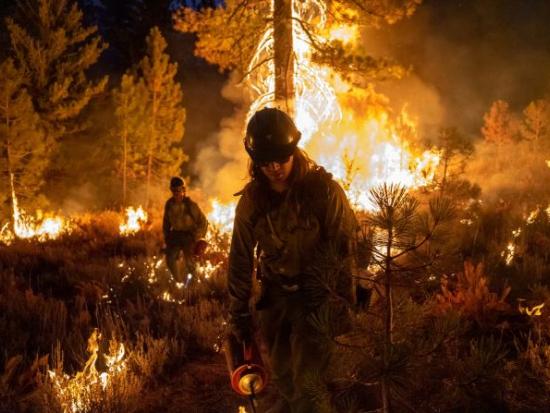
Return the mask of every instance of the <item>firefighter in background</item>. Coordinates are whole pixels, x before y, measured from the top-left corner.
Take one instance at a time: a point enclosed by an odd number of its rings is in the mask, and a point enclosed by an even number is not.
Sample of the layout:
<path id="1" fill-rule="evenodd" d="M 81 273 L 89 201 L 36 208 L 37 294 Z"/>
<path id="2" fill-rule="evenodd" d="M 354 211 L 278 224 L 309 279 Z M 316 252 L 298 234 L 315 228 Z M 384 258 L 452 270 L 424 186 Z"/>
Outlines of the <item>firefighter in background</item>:
<path id="1" fill-rule="evenodd" d="M 170 189 L 173 195 L 165 204 L 163 223 L 163 231 L 166 248 L 166 263 L 173 276 L 176 281 L 181 282 L 185 281 L 189 274 L 193 275 L 195 270 L 194 251 L 198 241 L 205 236 L 208 224 L 207 219 L 197 204 L 186 195 L 186 188 L 183 179 L 179 177 L 173 177 L 170 181 Z M 185 274 L 180 274 L 178 263 L 178 258 L 181 251 L 183 253 L 185 266 Z"/>
<path id="2" fill-rule="evenodd" d="M 261 335 L 267 346 L 272 378 L 282 397 L 268 412 L 273 413 L 314 413 L 320 411 L 308 389 L 311 379 L 325 376 L 331 355 L 332 341 L 326 334 L 334 336 L 345 332 L 335 327 L 344 327 L 348 308 L 344 303 L 352 301 L 351 252 L 358 224 L 343 190 L 322 167 L 317 166 L 297 145 L 301 135 L 290 117 L 278 109 L 264 109 L 257 112 L 250 120 L 246 130 L 245 148 L 251 159 L 249 169 L 250 181 L 240 193 L 240 199 L 237 206 L 229 258 L 228 288 L 230 297 L 230 331 L 240 340 L 252 340 L 254 332 L 250 303 L 255 263 L 261 279 L 261 295 L 256 304 L 256 308 Z M 328 331 L 313 320 L 325 319 L 321 314 L 329 315 L 328 319 L 334 321 Z"/>

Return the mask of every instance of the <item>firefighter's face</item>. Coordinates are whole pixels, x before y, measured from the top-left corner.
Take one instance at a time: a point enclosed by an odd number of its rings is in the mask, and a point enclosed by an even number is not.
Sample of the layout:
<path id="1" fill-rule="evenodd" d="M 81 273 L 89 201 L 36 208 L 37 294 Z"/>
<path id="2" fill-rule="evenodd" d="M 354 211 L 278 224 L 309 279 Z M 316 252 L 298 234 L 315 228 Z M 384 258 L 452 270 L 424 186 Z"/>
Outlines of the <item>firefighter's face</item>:
<path id="1" fill-rule="evenodd" d="M 177 187 L 175 187 L 171 188 L 172 193 L 174 198 L 177 200 L 183 200 L 184 197 L 186 192 L 185 187 L 181 186 Z"/>
<path id="2" fill-rule="evenodd" d="M 271 184 L 280 185 L 285 184 L 289 177 L 292 170 L 293 164 L 293 157 L 292 155 L 287 158 L 275 161 L 263 163 L 260 164 L 260 168 L 263 174 L 267 177 Z"/>

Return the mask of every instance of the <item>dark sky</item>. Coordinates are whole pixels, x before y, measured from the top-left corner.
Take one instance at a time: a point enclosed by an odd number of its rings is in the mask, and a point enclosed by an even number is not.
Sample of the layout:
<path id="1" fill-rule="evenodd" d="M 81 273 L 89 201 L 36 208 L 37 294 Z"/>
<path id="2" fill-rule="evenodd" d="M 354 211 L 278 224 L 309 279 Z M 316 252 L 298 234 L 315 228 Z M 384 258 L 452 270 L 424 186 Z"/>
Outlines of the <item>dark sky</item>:
<path id="1" fill-rule="evenodd" d="M 405 65 L 413 67 L 414 75 L 401 83 L 396 83 L 385 87 L 395 102 L 410 100 L 412 109 L 416 108 L 425 123 L 432 126 L 442 122 L 445 126 L 456 126 L 466 132 L 473 134 L 478 133 L 483 115 L 494 100 L 503 99 L 508 100 L 514 109 L 521 110 L 531 100 L 543 97 L 547 93 L 550 82 L 550 0 L 425 0 L 411 18 L 368 35 L 367 41 L 371 40 L 373 49 L 382 54 L 389 53 Z"/>

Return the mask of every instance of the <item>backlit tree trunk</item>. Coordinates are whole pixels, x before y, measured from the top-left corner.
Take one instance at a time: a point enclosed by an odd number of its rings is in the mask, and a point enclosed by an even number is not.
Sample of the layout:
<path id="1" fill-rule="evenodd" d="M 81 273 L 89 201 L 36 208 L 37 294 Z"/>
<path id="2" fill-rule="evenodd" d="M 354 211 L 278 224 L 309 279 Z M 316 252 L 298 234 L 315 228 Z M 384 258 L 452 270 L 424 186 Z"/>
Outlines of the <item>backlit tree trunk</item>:
<path id="1" fill-rule="evenodd" d="M 285 111 L 292 116 L 294 116 L 294 61 L 292 19 L 292 4 L 293 0 L 274 0 L 274 51 L 275 73 L 275 98 L 276 106 Z"/>
<path id="2" fill-rule="evenodd" d="M 15 221 L 14 212 L 15 214 L 14 194 L 15 190 L 14 185 L 14 177 L 11 163 L 10 146 L 10 129 L 11 125 L 10 118 L 10 101 L 6 98 L 5 106 L 6 118 L 5 122 L 6 132 L 4 151 L 4 156 L 6 163 L 6 168 L 7 176 L 10 181 L 10 194 L 8 197 L 9 201 L 10 221 L 10 229 L 13 231 L 15 227 Z"/>
<path id="3" fill-rule="evenodd" d="M 125 125 L 123 132 L 123 163 L 122 161 L 123 174 L 122 203 L 123 207 L 126 207 L 127 193 L 127 180 L 128 158 L 128 131 Z"/>

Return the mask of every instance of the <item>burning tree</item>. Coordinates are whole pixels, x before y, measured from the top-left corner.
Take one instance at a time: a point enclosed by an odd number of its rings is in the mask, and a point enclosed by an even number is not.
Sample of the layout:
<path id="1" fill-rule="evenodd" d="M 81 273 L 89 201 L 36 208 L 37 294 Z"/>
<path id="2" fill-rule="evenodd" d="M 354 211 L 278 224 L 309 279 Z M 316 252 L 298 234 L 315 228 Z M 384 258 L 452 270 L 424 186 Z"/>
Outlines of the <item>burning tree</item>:
<path id="1" fill-rule="evenodd" d="M 0 170 L 2 178 L 0 185 L 0 205 L 8 205 L 9 216 L 14 220 L 16 207 L 16 194 L 22 195 L 25 200 L 34 198 L 43 184 L 43 172 L 48 163 L 43 132 L 39 126 L 39 118 L 35 111 L 30 97 L 23 85 L 25 81 L 23 72 L 17 69 L 10 58 L 0 64 L 0 70 L 3 75 L 0 79 L 0 157 L 1 161 Z M 16 224 L 12 220 L 12 225 Z"/>
<path id="2" fill-rule="evenodd" d="M 272 96 L 268 97 L 287 112 L 294 113 L 297 94 L 302 94 L 303 83 L 299 76 L 300 55 L 306 43 L 315 50 L 315 60 L 319 63 L 330 66 L 351 77 L 372 80 L 381 75 L 401 75 L 400 69 L 389 61 L 369 56 L 362 47 L 344 43 L 337 32 L 335 40 L 329 41 L 330 30 L 343 24 L 362 25 L 378 25 L 383 22 L 392 23 L 414 12 L 420 0 L 402 0 L 395 2 L 378 1 L 360 2 L 352 0 L 327 1 L 321 0 L 300 1 L 286 0 L 276 0 L 272 2 L 232 0 L 223 8 L 208 8 L 198 11 L 186 7 L 175 14 L 175 25 L 178 30 L 197 33 L 196 54 L 217 65 L 223 70 L 236 70 L 246 79 L 266 66 L 271 66 L 274 74 Z M 267 53 L 261 53 L 261 49 L 267 49 Z"/>

